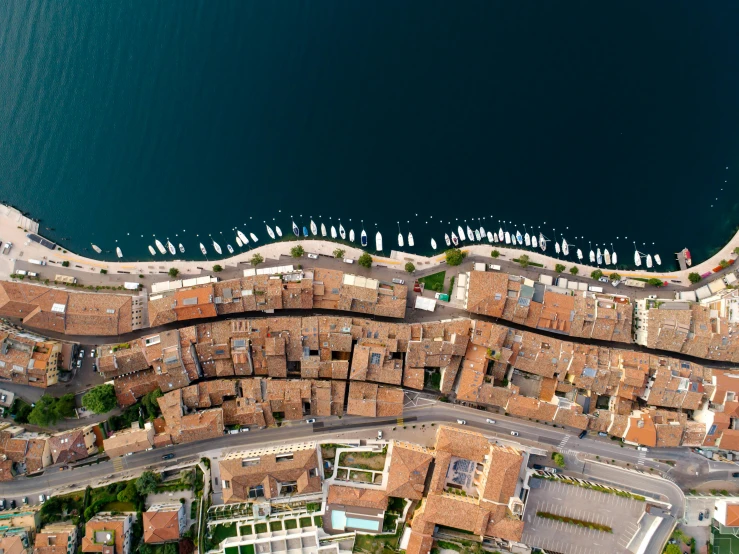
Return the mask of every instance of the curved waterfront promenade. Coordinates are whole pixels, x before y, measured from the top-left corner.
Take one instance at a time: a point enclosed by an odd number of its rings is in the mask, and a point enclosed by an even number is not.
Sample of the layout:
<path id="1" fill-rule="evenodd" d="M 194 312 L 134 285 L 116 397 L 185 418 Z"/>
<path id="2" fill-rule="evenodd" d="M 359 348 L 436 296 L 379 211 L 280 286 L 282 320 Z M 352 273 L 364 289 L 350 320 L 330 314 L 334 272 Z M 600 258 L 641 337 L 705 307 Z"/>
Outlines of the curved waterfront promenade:
<path id="1" fill-rule="evenodd" d="M 44 260 L 60 274 L 64 274 L 65 268 L 60 265 L 67 260 L 76 271 L 86 271 L 99 274 L 102 269 L 110 273 L 130 273 L 134 281 L 138 275 L 165 274 L 171 268 L 177 268 L 182 275 L 197 275 L 212 271 L 212 266 L 217 263 L 225 267 L 234 267 L 240 264 L 248 264 L 254 254 L 259 253 L 266 259 L 278 259 L 282 256 L 290 256 L 290 248 L 300 243 L 307 252 L 330 256 L 337 247 L 345 250 L 345 257 L 356 260 L 362 253 L 362 249 L 342 243 L 312 238 L 291 240 L 265 244 L 227 258 L 195 261 L 179 260 L 167 254 L 153 260 L 112 262 L 97 260 L 59 249 L 53 251 L 26 238 L 28 220 L 22 217 L 15 209 L 0 205 L 0 238 L 4 242 L 12 242 L 14 246 L 8 255 L 0 256 L 0 279 L 7 279 L 13 273 L 16 259 L 26 260 L 33 259 Z M 488 257 L 493 249 L 498 250 L 502 259 L 511 260 L 527 253 L 531 261 L 553 271 L 556 264 L 561 263 L 567 267 L 564 275 L 569 276 L 568 270 L 574 265 L 578 267 L 578 278 L 588 278 L 593 270 L 600 269 L 606 274 L 616 271 L 623 277 L 651 278 L 655 277 L 689 286 L 688 274 L 692 272 L 702 274 L 712 271 L 722 259 L 730 260 L 737 257 L 733 254 L 733 249 L 739 247 L 739 231 L 720 251 L 710 258 L 686 270 L 669 272 L 638 270 L 631 271 L 586 265 L 546 255 L 539 251 L 510 248 L 500 244 L 464 244 L 460 247 L 472 255 Z M 413 262 L 418 269 L 429 269 L 444 263 L 443 249 L 437 256 L 428 257 L 391 250 L 389 257 L 373 255 L 375 265 L 395 267 L 402 272 L 407 261 Z M 618 252 L 622 256 L 632 257 L 634 252 Z"/>

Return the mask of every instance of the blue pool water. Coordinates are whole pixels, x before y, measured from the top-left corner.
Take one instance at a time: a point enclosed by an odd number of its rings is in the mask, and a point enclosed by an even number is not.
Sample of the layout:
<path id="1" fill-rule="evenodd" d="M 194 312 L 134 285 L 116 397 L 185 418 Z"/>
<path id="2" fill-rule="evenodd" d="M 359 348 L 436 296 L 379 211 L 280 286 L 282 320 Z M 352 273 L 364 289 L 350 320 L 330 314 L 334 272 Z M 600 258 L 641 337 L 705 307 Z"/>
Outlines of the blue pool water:
<path id="1" fill-rule="evenodd" d="M 379 531 L 379 521 L 374 521 L 351 517 L 347 517 L 345 511 L 333 510 L 331 517 L 332 527 L 338 530 L 342 530 L 347 528 L 360 529 L 370 531 Z"/>

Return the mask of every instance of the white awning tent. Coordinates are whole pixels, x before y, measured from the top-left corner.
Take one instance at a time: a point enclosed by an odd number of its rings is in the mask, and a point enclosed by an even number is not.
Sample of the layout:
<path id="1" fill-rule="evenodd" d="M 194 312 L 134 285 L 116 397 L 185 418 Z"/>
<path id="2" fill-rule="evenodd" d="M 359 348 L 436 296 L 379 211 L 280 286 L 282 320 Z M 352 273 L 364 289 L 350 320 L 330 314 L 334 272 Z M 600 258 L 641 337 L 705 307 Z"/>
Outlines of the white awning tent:
<path id="1" fill-rule="evenodd" d="M 432 312 L 435 310 L 436 304 L 436 300 L 434 299 L 425 297 L 418 295 L 416 298 L 415 308 L 424 310 Z"/>

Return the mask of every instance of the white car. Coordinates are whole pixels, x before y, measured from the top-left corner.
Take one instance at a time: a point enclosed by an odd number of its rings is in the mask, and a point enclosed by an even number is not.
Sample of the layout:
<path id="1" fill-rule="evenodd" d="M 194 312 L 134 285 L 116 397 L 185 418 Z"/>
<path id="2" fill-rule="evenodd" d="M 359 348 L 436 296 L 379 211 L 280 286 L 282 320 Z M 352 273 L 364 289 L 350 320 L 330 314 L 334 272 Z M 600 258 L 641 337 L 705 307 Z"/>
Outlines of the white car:
<path id="1" fill-rule="evenodd" d="M 404 284 L 404 280 L 402 279 L 397 278 L 393 278 L 392 281 L 393 284 L 398 284 L 400 285 Z"/>
<path id="2" fill-rule="evenodd" d="M 306 422 L 307 423 L 311 424 L 316 422 L 316 419 L 314 418 L 309 418 L 311 419 L 307 419 Z"/>
<path id="3" fill-rule="evenodd" d="M 512 431 L 509 433 L 513 436 L 519 436 L 519 433 L 516 431 Z"/>
<path id="4" fill-rule="evenodd" d="M 308 253 L 307 256 L 308 258 L 313 259 L 317 259 L 320 257 L 316 254 L 312 253 Z"/>
<path id="5" fill-rule="evenodd" d="M 382 430 L 378 430 L 377 436 L 377 440 L 382 440 L 383 438 L 383 432 Z"/>
<path id="6" fill-rule="evenodd" d="M 648 452 L 648 448 L 643 446 L 638 446 L 637 449 L 639 451 Z"/>
<path id="7" fill-rule="evenodd" d="M 486 423 L 491 424 L 495 424 L 496 422 L 495 420 L 491 419 L 487 418 L 489 419 L 486 419 Z"/>
<path id="8" fill-rule="evenodd" d="M 44 503 L 46 499 L 46 496 L 44 494 L 40 494 L 39 497 L 39 499 L 40 503 Z"/>
<path id="9" fill-rule="evenodd" d="M 651 299 L 657 299 L 657 295 L 650 295 L 646 298 Z"/>
<path id="10" fill-rule="evenodd" d="M 467 424 L 466 420 L 460 419 L 456 419 L 457 423 L 461 425 L 465 425 Z"/>
<path id="11" fill-rule="evenodd" d="M 90 356 L 91 358 L 95 358 L 96 350 L 94 347 L 91 351 Z"/>

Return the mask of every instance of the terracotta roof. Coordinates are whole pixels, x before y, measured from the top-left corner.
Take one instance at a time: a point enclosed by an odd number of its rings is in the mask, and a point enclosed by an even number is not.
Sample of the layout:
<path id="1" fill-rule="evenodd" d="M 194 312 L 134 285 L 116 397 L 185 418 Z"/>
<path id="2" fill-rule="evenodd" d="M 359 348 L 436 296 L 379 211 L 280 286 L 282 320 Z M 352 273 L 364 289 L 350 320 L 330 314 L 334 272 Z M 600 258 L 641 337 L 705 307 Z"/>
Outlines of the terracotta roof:
<path id="1" fill-rule="evenodd" d="M 423 494 L 426 478 L 433 456 L 424 448 L 406 443 L 394 441 L 392 446 L 390 466 L 388 471 L 387 496 L 420 500 Z"/>
<path id="2" fill-rule="evenodd" d="M 330 504 L 336 504 L 346 506 L 368 508 L 380 510 L 387 510 L 388 502 L 388 497 L 385 491 L 372 489 L 337 485 L 330 485 L 329 489 L 327 502 Z"/>
<path id="3" fill-rule="evenodd" d="M 154 544 L 180 540 L 179 525 L 179 506 L 175 509 L 164 511 L 152 511 L 151 508 L 143 514 L 144 542 L 148 544 Z"/>

